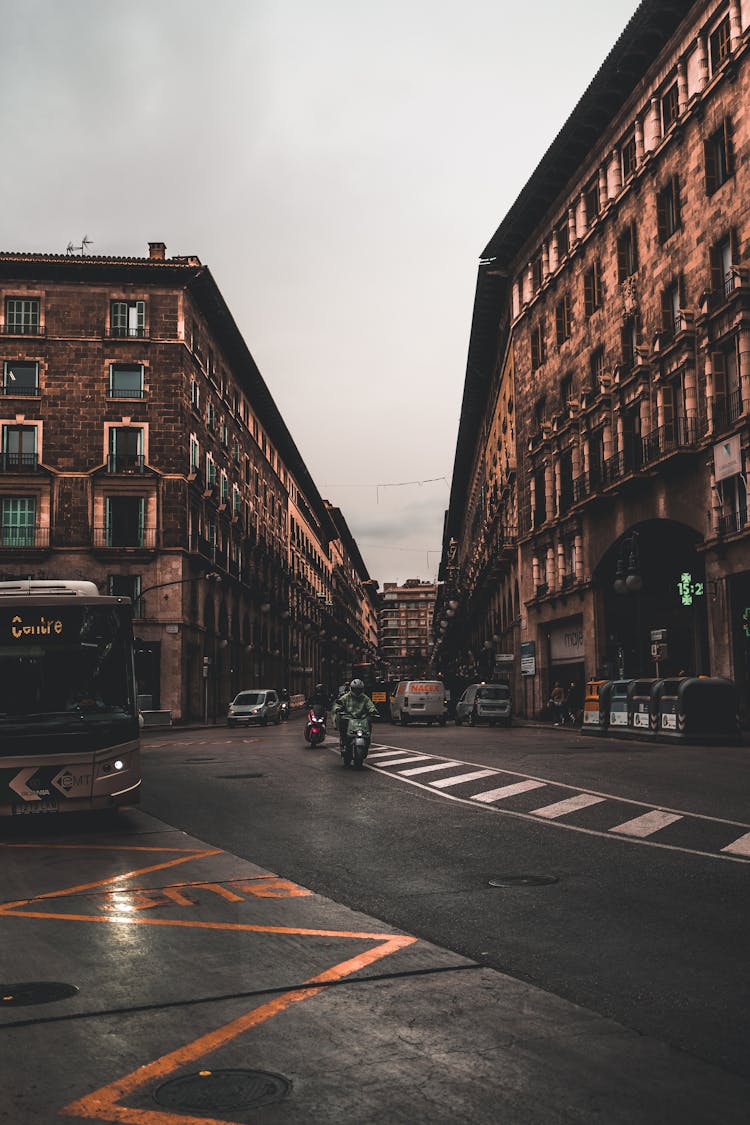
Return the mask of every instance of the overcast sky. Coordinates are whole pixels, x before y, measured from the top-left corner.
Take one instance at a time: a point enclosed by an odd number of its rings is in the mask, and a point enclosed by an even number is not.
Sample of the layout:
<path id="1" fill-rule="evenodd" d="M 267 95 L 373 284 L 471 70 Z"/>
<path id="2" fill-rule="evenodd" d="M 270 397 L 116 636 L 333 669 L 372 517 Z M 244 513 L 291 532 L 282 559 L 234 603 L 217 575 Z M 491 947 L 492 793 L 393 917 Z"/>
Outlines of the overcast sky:
<path id="1" fill-rule="evenodd" d="M 131 0 L 119 6 L 99 0 L 4 0 L 0 43 L 3 170 L 2 249 L 60 253 L 87 234 L 94 254 L 146 255 L 148 241 L 166 241 L 168 255 L 196 254 L 209 266 L 323 496 L 342 508 L 372 576 L 384 581 L 435 577 L 459 420 L 478 256 L 638 5 L 633 0 L 533 0 L 377 0 L 212 0 Z"/>

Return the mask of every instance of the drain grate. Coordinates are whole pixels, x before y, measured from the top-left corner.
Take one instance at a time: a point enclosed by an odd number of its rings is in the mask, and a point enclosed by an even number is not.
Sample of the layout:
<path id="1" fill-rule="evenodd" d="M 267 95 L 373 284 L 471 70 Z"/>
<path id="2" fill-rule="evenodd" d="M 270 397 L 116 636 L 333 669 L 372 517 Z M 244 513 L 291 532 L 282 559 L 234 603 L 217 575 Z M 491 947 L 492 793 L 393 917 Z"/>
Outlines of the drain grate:
<path id="1" fill-rule="evenodd" d="M 164 1108 L 185 1111 L 208 1111 L 213 1114 L 242 1111 L 263 1106 L 284 1099 L 290 1088 L 290 1082 L 281 1076 L 270 1072 L 247 1070 L 204 1071 L 173 1080 L 162 1085 L 153 1094 L 154 1100 Z"/>
<path id="2" fill-rule="evenodd" d="M 27 1006 L 48 1003 L 69 998 L 78 993 L 79 989 L 74 985 L 62 982 L 40 981 L 32 982 L 0 983 L 0 1007 Z"/>
<path id="3" fill-rule="evenodd" d="M 539 886 L 557 884 L 559 881 L 557 877 L 545 875 L 502 875 L 489 880 L 489 886 L 498 888 L 524 886 Z"/>

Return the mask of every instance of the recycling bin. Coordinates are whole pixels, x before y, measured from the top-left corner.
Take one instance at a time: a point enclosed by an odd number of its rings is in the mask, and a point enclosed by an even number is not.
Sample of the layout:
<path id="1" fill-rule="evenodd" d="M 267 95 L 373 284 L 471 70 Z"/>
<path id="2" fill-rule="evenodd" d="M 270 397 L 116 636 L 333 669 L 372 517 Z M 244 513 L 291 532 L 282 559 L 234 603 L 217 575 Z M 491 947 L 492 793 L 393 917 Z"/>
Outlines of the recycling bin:
<path id="1" fill-rule="evenodd" d="M 662 680 L 656 685 L 655 692 L 657 704 L 658 737 L 662 741 L 686 741 L 707 744 L 738 742 L 740 738 L 737 688 L 731 680 L 720 677 L 701 677 Z"/>
<path id="2" fill-rule="evenodd" d="M 658 706 L 655 687 L 663 681 L 653 678 L 631 680 L 628 696 L 629 714 L 629 725 L 634 735 L 651 738 L 656 735 L 658 727 Z"/>
<path id="3" fill-rule="evenodd" d="M 629 726 L 629 712 L 628 699 L 631 680 L 614 680 L 611 684 L 609 703 L 609 734 L 627 733 Z"/>
<path id="4" fill-rule="evenodd" d="M 586 734 L 599 734 L 606 733 L 609 723 L 609 699 L 612 682 L 604 679 L 587 681 L 584 701 L 583 718 L 581 733 Z"/>

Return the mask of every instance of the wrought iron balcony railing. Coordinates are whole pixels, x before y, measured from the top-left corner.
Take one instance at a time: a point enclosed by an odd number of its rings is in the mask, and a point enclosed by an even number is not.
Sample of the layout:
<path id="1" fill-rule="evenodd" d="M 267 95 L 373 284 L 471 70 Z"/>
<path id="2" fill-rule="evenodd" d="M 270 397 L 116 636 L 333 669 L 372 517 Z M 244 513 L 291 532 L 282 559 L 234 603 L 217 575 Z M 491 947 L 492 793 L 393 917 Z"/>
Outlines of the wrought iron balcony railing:
<path id="1" fill-rule="evenodd" d="M 50 540 L 50 528 L 42 528 L 9 526 L 4 525 L 0 527 L 0 551 L 10 550 L 15 551 L 22 551 L 48 548 Z"/>
<path id="2" fill-rule="evenodd" d="M 718 520 L 717 533 L 720 536 L 724 536 L 738 533 L 743 530 L 747 521 L 747 511 L 742 508 L 725 515 L 720 516 Z"/>
<path id="3" fill-rule="evenodd" d="M 152 550 L 156 548 L 157 542 L 157 528 L 131 528 L 115 524 L 109 527 L 99 528 L 93 528 L 93 547 L 99 549 L 141 549 Z"/>
<path id="4" fill-rule="evenodd" d="M 133 474 L 143 473 L 145 466 L 145 459 L 143 455 L 114 453 L 108 455 L 107 464 L 107 472 L 115 474 Z"/>
<path id="5" fill-rule="evenodd" d="M 37 453 L 15 452 L 0 453 L 0 472 L 22 472 L 35 471 L 38 467 L 39 462 Z"/>
<path id="6" fill-rule="evenodd" d="M 713 425 L 716 432 L 722 431 L 735 423 L 742 416 L 742 397 L 740 388 L 736 388 L 720 398 L 714 399 L 713 410 Z"/>

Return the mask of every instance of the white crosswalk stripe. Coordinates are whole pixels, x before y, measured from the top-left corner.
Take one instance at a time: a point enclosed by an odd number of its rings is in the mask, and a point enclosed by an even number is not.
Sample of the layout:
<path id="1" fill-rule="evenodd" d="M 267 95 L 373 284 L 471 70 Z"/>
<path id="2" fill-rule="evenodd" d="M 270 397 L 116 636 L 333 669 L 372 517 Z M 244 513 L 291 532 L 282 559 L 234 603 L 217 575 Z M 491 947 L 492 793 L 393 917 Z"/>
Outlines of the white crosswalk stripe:
<path id="1" fill-rule="evenodd" d="M 548 783 L 539 781 L 527 780 L 498 788 L 474 795 L 470 799 L 477 802 L 484 803 L 491 803 L 498 800 L 509 798 L 518 794 L 545 787 Z"/>
<path id="2" fill-rule="evenodd" d="M 532 815 L 543 817 L 547 819 L 554 819 L 593 805 L 604 802 L 605 798 L 583 793 L 547 806 L 532 810 Z"/>
<path id="3" fill-rule="evenodd" d="M 750 856 L 750 831 L 737 839 L 725 847 L 720 850 L 727 853 L 746 856 Z"/>
<path id="4" fill-rule="evenodd" d="M 431 786 L 436 788 L 443 789 L 486 777 L 496 775 L 496 771 L 489 769 L 485 769 L 447 778 L 440 779 L 430 782 Z"/>
<path id="5" fill-rule="evenodd" d="M 680 815 L 654 810 L 609 829 L 610 832 L 641 838 L 646 837 L 679 820 L 684 819 Z"/>
<path id="6" fill-rule="evenodd" d="M 391 758 L 383 760 L 378 760 L 377 765 L 380 767 L 392 766 L 413 763 L 411 762 L 427 761 L 431 759 L 431 755 L 411 755 L 407 757 L 402 756 L 395 758 Z"/>
<path id="7" fill-rule="evenodd" d="M 448 761 L 438 763 L 407 770 L 402 770 L 398 771 L 398 776 L 407 777 L 443 770 L 456 767 L 459 763 Z"/>

